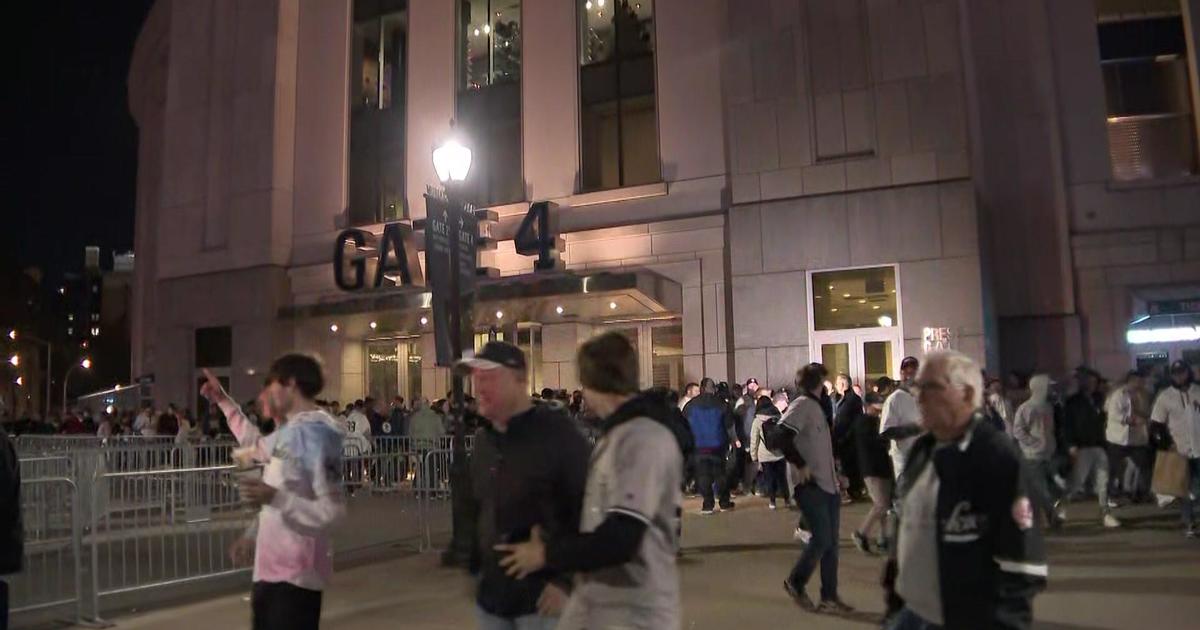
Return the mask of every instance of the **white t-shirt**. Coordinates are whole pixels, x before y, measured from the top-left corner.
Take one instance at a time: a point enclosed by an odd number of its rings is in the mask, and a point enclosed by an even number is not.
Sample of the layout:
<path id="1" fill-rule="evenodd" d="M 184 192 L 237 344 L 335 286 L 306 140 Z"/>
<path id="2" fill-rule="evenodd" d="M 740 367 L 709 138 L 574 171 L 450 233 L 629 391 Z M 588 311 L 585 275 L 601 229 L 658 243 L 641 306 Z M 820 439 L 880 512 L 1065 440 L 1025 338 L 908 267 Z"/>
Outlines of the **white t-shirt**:
<path id="1" fill-rule="evenodd" d="M 905 601 L 907 607 L 927 622 L 939 626 L 943 624 L 943 618 L 939 571 L 937 502 L 940 483 L 934 464 L 931 460 L 924 468 L 903 499 L 898 540 L 898 561 L 899 571 L 896 583 L 896 591 Z"/>
<path id="2" fill-rule="evenodd" d="M 1177 452 L 1189 458 L 1200 458 L 1200 384 L 1193 384 L 1182 390 L 1173 386 L 1163 390 L 1159 394 L 1152 409 L 1151 416 L 1152 421 L 1167 424 L 1176 447 Z"/>
<path id="3" fill-rule="evenodd" d="M 914 397 L 907 391 L 903 389 L 897 389 L 886 399 L 881 414 L 880 433 L 892 428 L 919 424 L 920 416 Z M 898 477 L 902 472 L 907 459 L 907 455 L 918 436 L 914 436 L 898 440 L 893 440 L 890 449 L 894 467 L 894 474 Z"/>

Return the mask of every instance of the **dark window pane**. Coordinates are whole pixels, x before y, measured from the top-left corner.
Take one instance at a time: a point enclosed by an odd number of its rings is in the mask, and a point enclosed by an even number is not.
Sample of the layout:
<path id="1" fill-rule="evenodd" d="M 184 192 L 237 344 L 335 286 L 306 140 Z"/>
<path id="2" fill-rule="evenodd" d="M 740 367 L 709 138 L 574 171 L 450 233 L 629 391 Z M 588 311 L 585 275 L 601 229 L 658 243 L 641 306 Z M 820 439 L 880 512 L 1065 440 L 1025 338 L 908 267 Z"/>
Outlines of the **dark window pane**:
<path id="1" fill-rule="evenodd" d="M 393 220 L 406 216 L 404 204 L 406 71 L 407 47 L 407 2 L 379 0 L 356 0 L 351 59 L 350 104 L 349 222 L 353 226 Z"/>
<path id="2" fill-rule="evenodd" d="M 594 190 L 650 183 L 661 179 L 657 140 L 652 2 L 582 0 L 580 10 L 581 185 L 582 190 Z"/>
<path id="3" fill-rule="evenodd" d="M 196 329 L 194 334 L 195 352 L 195 367 L 227 367 L 232 365 L 232 328 L 228 326 Z"/>
<path id="4" fill-rule="evenodd" d="M 521 201 L 525 197 L 522 161 L 520 72 L 521 68 L 521 6 L 519 0 L 465 0 L 460 6 L 459 84 L 456 121 L 473 150 L 473 164 L 464 187 L 466 198 L 481 207 Z"/>

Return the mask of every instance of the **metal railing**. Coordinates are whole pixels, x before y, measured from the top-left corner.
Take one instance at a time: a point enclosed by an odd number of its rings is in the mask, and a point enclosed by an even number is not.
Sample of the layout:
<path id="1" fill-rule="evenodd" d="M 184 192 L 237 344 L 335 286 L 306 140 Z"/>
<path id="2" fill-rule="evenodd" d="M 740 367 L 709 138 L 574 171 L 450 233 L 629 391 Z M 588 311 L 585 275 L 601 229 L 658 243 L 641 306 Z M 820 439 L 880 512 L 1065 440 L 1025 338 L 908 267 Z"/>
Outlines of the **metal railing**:
<path id="1" fill-rule="evenodd" d="M 255 514 L 242 506 L 232 474 L 234 466 L 220 466 L 115 472 L 96 471 L 92 485 L 93 527 L 84 539 L 90 550 L 92 614 L 98 621 L 101 597 L 244 572 L 248 568 L 234 566 L 226 551 L 243 533 Z"/>
<path id="2" fill-rule="evenodd" d="M 25 570 L 13 578 L 13 615 L 72 606 L 76 620 L 83 619 L 83 608 L 98 623 L 105 598 L 134 594 L 142 601 L 152 589 L 233 576 L 250 569 L 234 565 L 227 552 L 257 514 L 241 504 L 230 460 L 231 443 L 87 445 L 75 450 L 47 449 L 48 454 L 23 457 L 20 461 L 27 544 Z M 437 538 L 450 530 L 450 473 L 454 458 L 451 439 L 418 442 L 404 438 L 375 438 L 368 453 L 351 444 L 346 446 L 341 473 L 347 497 L 347 518 L 330 533 L 337 555 L 375 553 L 377 548 L 407 548 L 419 552 L 432 551 Z"/>
<path id="3" fill-rule="evenodd" d="M 23 478 L 21 484 L 21 507 L 25 539 L 24 544 L 23 569 L 20 573 L 6 577 L 10 590 L 10 612 L 13 616 L 54 609 L 73 610 L 73 623 L 83 620 L 83 575 L 81 533 L 82 528 L 79 516 L 78 492 L 74 480 L 64 477 L 44 477 L 40 478 Z"/>

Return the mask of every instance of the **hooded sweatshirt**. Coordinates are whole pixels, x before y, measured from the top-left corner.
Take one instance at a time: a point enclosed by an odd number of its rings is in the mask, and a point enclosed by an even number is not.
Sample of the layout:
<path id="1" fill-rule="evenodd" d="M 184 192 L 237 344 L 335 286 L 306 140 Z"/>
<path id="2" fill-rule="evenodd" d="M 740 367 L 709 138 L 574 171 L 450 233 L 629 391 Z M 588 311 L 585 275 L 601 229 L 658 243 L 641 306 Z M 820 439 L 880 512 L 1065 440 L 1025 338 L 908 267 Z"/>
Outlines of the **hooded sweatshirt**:
<path id="1" fill-rule="evenodd" d="M 1052 458 L 1056 449 L 1054 418 L 1054 410 L 1048 399 L 1050 381 L 1048 376 L 1039 374 L 1032 377 L 1030 381 L 1030 398 L 1017 409 L 1013 422 L 1013 436 L 1020 446 L 1023 455 L 1029 460 L 1048 460 Z"/>
<path id="2" fill-rule="evenodd" d="M 277 490 L 273 501 L 261 508 L 255 525 L 246 534 L 256 534 L 256 546 L 253 582 L 284 582 L 310 590 L 323 590 L 332 574 L 332 552 L 329 533 L 332 526 L 345 515 L 341 478 L 344 433 L 333 418 L 320 409 L 292 414 L 281 428 L 264 437 L 232 399 L 226 398 L 218 403 L 241 447 L 254 447 L 254 460 L 264 464 L 263 481 Z"/>

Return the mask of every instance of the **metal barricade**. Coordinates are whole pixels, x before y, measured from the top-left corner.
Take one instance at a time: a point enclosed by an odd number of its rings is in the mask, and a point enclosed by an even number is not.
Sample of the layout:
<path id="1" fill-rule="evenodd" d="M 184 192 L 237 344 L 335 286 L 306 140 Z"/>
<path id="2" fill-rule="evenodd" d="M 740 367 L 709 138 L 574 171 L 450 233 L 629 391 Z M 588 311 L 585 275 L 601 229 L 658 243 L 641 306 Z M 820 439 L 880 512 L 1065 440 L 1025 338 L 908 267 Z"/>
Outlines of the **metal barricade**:
<path id="1" fill-rule="evenodd" d="M 46 456 L 23 458 L 19 459 L 20 478 L 25 479 L 61 478 L 74 479 L 74 469 L 73 458 L 69 455 L 50 455 Z"/>
<path id="2" fill-rule="evenodd" d="M 450 477 L 454 459 L 454 451 L 449 449 L 423 451 L 421 470 L 421 482 L 417 485 L 421 508 L 422 539 L 421 552 L 434 551 L 433 535 L 435 530 L 442 532 L 448 531 L 451 506 L 451 492 Z"/>
<path id="3" fill-rule="evenodd" d="M 121 472 L 97 472 L 92 488 L 92 506 L 104 506 L 102 513 L 93 515 L 94 527 L 84 540 L 90 546 L 92 613 L 99 619 L 101 597 L 230 575 L 249 570 L 233 564 L 226 551 L 242 534 L 256 513 L 245 508 L 240 502 L 236 484 L 232 477 L 233 465 Z"/>
<path id="4" fill-rule="evenodd" d="M 15 618 L 37 612 L 71 608 L 74 615 L 73 622 L 82 622 L 83 582 L 81 532 L 77 488 L 73 480 L 65 477 L 23 478 L 21 485 L 21 508 L 25 540 L 22 572 L 5 578 L 9 582 L 11 615 Z"/>

